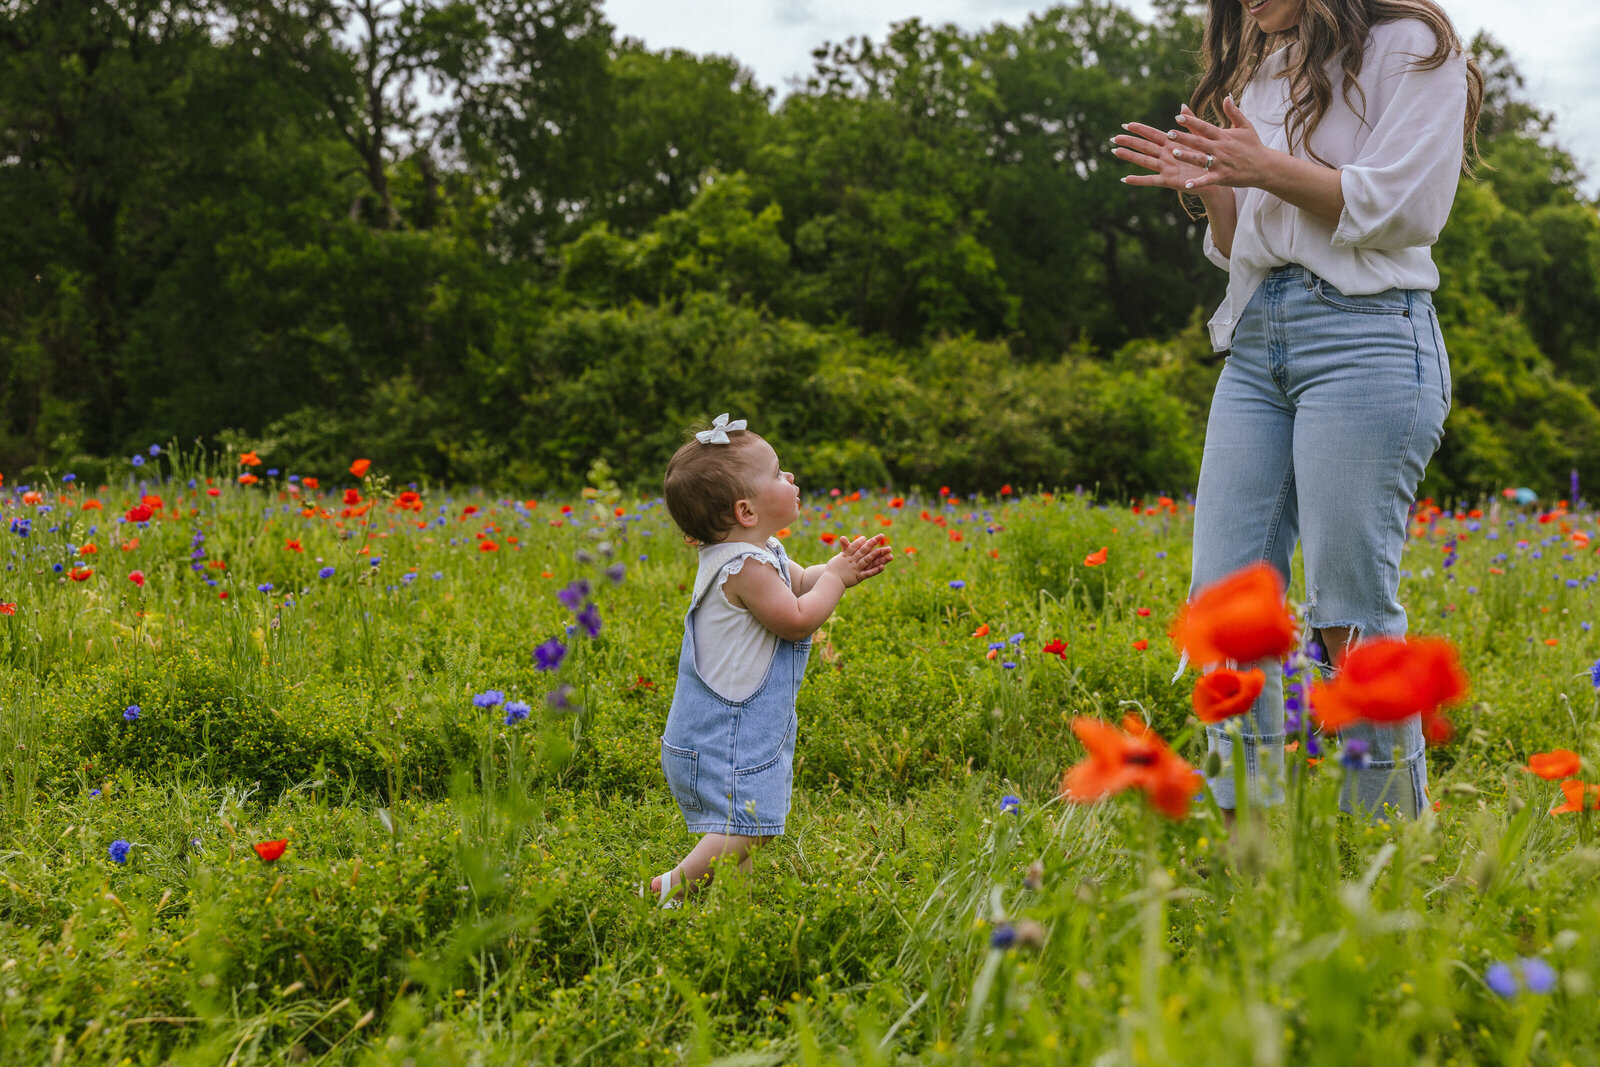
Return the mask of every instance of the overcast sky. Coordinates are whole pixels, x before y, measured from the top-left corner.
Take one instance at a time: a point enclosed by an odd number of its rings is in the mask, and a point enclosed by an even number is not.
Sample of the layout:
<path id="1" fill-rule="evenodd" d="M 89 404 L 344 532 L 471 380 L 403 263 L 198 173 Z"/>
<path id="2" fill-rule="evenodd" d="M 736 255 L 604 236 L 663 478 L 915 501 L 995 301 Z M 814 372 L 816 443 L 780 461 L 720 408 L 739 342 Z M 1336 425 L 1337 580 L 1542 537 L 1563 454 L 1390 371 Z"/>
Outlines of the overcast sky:
<path id="1" fill-rule="evenodd" d="M 677 47 L 700 53 L 731 54 L 754 71 L 759 81 L 785 94 L 790 80 L 811 70 L 811 51 L 822 43 L 865 35 L 881 41 L 891 23 L 916 16 L 933 23 L 954 23 L 969 31 L 1001 22 L 1020 24 L 1030 13 L 1048 9 L 1050 3 L 1009 0 L 604 0 L 606 14 L 621 34 L 638 38 L 654 49 Z M 1600 5 L 1594 0 L 1441 0 L 1465 40 L 1484 28 L 1505 45 L 1527 81 L 1526 94 L 1539 108 L 1555 115 L 1554 135 L 1558 143 L 1574 155 L 1588 178 L 1586 188 L 1592 196 L 1600 192 Z M 1121 4 L 1146 19 L 1152 14 L 1148 0 L 1121 0 Z"/>

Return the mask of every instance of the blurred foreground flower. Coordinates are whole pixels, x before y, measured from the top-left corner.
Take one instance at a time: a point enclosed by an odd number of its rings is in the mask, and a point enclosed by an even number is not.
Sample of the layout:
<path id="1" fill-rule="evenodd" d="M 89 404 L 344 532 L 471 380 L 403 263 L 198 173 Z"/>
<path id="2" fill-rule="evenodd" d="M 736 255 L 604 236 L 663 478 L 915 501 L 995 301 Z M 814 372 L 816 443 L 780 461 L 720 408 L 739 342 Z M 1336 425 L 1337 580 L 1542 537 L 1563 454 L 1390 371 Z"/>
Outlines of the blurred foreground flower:
<path id="1" fill-rule="evenodd" d="M 1551 814 L 1591 811 L 1600 811 L 1600 784 L 1586 784 L 1576 780 L 1568 780 L 1561 783 L 1561 788 L 1566 799 L 1563 804 L 1551 809 Z"/>
<path id="2" fill-rule="evenodd" d="M 1530 757 L 1528 765 L 1524 769 L 1546 780 L 1554 780 L 1568 778 L 1577 774 L 1581 765 L 1581 760 L 1577 753 L 1564 749 L 1556 749 L 1546 753 L 1537 753 Z"/>
<path id="3" fill-rule="evenodd" d="M 1520 989 L 1535 994 L 1548 994 L 1554 989 L 1557 978 L 1556 973 L 1549 963 L 1538 957 L 1520 958 L 1514 966 L 1498 961 L 1490 965 L 1485 974 L 1485 982 L 1493 992 L 1504 998 L 1514 997 Z"/>
<path id="4" fill-rule="evenodd" d="M 1216 723 L 1248 711 L 1262 692 L 1265 681 L 1265 674 L 1259 669 L 1240 671 L 1227 668 L 1218 668 L 1203 675 L 1197 680 L 1192 696 L 1192 704 L 1197 715 L 1205 723 Z"/>
<path id="5" fill-rule="evenodd" d="M 1355 722 L 1393 723 L 1421 714 L 1424 735 L 1431 744 L 1448 740 L 1454 730 L 1441 711 L 1445 705 L 1460 701 L 1468 692 L 1468 681 L 1452 644 L 1439 638 L 1400 639 L 1383 637 L 1360 645 L 1346 652 L 1339 675 L 1332 682 L 1313 684 L 1310 696 L 1312 708 L 1323 728 L 1336 731 Z"/>
<path id="6" fill-rule="evenodd" d="M 1297 647 L 1297 626 L 1285 606 L 1283 585 L 1276 571 L 1263 562 L 1242 569 L 1203 589 L 1181 609 L 1170 634 L 1176 646 L 1197 663 L 1208 664 L 1230 661 L 1241 663 L 1284 656 Z"/>
<path id="7" fill-rule="evenodd" d="M 1067 771 L 1062 781 L 1061 795 L 1075 803 L 1092 803 L 1129 788 L 1139 788 L 1156 810 L 1172 819 L 1186 816 L 1194 790 L 1194 770 L 1136 715 L 1125 716 L 1120 730 L 1091 717 L 1075 717 L 1072 729 L 1089 752 L 1088 758 Z"/>

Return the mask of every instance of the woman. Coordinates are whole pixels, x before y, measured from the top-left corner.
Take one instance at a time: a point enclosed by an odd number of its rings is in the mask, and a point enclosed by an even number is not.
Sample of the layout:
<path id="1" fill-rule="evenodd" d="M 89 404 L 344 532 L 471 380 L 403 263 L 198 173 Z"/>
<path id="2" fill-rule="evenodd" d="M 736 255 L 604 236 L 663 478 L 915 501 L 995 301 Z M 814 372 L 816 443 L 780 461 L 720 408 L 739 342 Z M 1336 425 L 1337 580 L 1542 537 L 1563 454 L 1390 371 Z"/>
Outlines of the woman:
<path id="1" fill-rule="evenodd" d="M 1430 295 L 1439 277 L 1428 250 L 1445 223 L 1475 129 L 1484 81 L 1442 10 L 1429 0 L 1211 0 L 1201 81 L 1170 132 L 1133 122 L 1114 140 L 1116 157 L 1147 170 L 1121 180 L 1200 196 L 1209 223 L 1203 247 L 1209 259 L 1230 273 L 1227 295 L 1209 324 L 1214 348 L 1230 352 L 1213 397 L 1197 496 L 1192 592 L 1258 559 L 1270 562 L 1286 580 L 1297 539 L 1305 557 L 1307 617 L 1333 664 L 1361 637 L 1405 634 L 1408 619 L 1396 596 L 1408 513 L 1449 409 L 1451 372 Z M 1377 813 L 1386 805 L 1412 815 L 1425 803 L 1426 763 L 1420 725 L 1414 720 L 1392 727 L 1350 728 L 1345 737 L 1364 741 L 1372 762 L 1346 779 L 1343 807 Z M 1244 723 L 1243 750 L 1251 798 L 1261 804 L 1281 800 L 1285 712 L 1280 673 L 1272 668 L 1268 685 Z M 1226 767 L 1210 785 L 1224 810 L 1236 807 L 1229 735 L 1211 727 L 1207 739 Z"/>

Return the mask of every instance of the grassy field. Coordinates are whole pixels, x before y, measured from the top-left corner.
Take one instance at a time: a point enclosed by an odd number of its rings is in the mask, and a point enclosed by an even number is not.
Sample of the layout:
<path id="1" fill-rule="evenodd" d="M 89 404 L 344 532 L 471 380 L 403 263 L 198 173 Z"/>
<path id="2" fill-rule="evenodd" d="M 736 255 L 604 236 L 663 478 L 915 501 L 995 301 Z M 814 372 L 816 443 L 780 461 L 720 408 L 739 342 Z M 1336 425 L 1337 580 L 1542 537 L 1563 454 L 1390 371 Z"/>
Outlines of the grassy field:
<path id="1" fill-rule="evenodd" d="M 1204 755 L 1166 630 L 1187 588 L 1190 512 L 1182 500 L 1101 506 L 1074 492 L 965 499 L 849 490 L 814 494 L 785 545 L 802 564 L 822 560 L 833 536 L 886 533 L 899 557 L 888 573 L 852 593 L 819 636 L 801 701 L 796 793 L 788 833 L 679 912 L 657 910 L 634 891 L 691 844 L 656 763 L 694 561 L 657 501 L 620 493 L 601 470 L 581 500 L 530 500 L 388 485 L 378 471 L 293 480 L 262 466 L 209 468 L 161 454 L 112 487 L 7 484 L 0 517 L 0 692 L 0 1063 L 105 1064 L 851 1063 L 1119 1064 L 1600 1063 L 1600 855 L 1590 814 L 1551 814 L 1561 790 L 1522 769 L 1534 752 L 1569 747 L 1596 781 L 1595 514 L 1494 502 L 1417 513 L 1402 592 L 1416 632 L 1450 637 L 1473 679 L 1454 740 L 1430 753 L 1432 809 L 1414 822 L 1376 827 L 1338 815 L 1336 742 L 1299 737 L 1287 803 L 1230 843 L 1213 804 L 1167 822 L 1131 796 L 1084 808 L 1056 798 L 1063 771 L 1084 755 L 1068 727 L 1073 716 L 1142 714 L 1195 765 Z M 273 863 L 253 846 L 288 841 Z"/>

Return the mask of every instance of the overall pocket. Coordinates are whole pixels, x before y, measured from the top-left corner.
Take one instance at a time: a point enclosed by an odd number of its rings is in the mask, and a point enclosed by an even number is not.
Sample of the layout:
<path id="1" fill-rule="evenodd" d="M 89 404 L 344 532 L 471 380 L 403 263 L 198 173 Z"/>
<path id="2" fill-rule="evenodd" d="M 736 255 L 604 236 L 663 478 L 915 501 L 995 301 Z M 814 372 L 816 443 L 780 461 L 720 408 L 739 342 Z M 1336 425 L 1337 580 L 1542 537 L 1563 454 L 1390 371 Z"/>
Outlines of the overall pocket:
<path id="1" fill-rule="evenodd" d="M 747 709 L 742 715 L 736 742 L 735 774 L 740 776 L 759 773 L 776 765 L 789 748 L 798 721 L 795 712 L 763 715 L 750 713 Z"/>
<path id="2" fill-rule="evenodd" d="M 662 738 L 661 764 L 672 795 L 684 811 L 702 811 L 697 789 L 698 783 L 698 752 L 690 749 L 679 748 L 668 743 Z"/>

